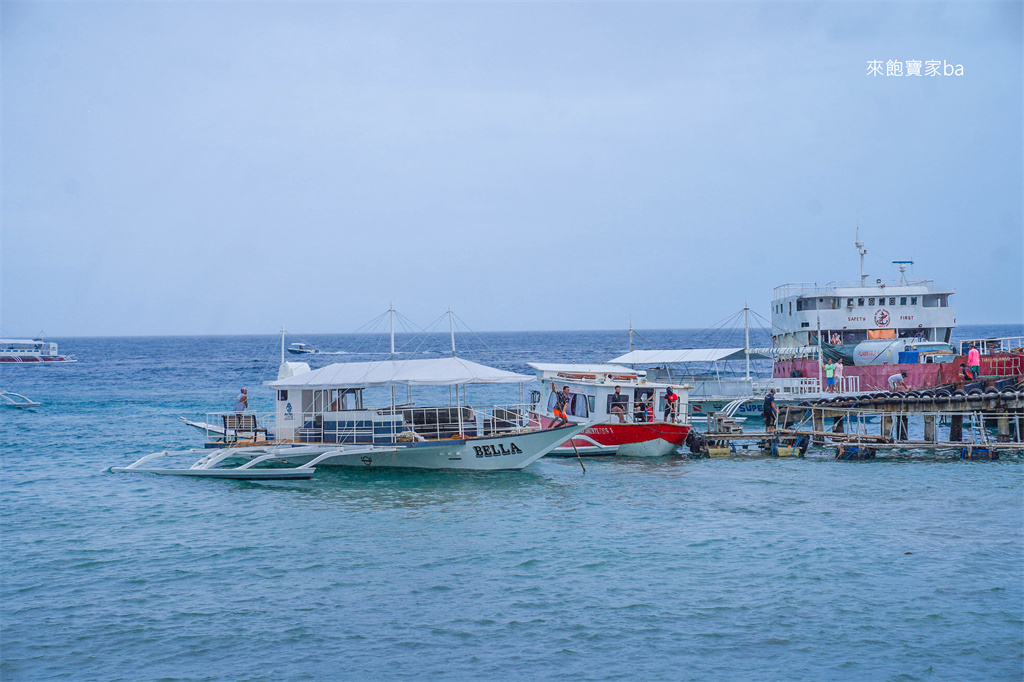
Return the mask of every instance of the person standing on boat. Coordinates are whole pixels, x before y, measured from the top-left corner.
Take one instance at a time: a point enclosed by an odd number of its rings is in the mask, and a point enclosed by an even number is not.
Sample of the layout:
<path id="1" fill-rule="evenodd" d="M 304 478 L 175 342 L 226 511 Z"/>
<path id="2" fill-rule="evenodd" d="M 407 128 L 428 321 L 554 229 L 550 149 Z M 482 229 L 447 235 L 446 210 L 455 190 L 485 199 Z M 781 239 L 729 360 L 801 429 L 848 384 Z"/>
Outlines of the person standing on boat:
<path id="1" fill-rule="evenodd" d="M 233 409 L 234 412 L 242 412 L 247 411 L 248 407 L 247 389 L 244 386 L 240 391 L 240 395 L 236 399 Z"/>
<path id="2" fill-rule="evenodd" d="M 964 363 L 961 363 L 960 366 L 961 378 L 965 384 L 970 382 L 974 380 L 974 375 L 970 368 Z"/>
<path id="3" fill-rule="evenodd" d="M 971 371 L 974 379 L 977 379 L 980 374 L 980 352 L 975 344 L 971 344 L 967 357 L 967 364 Z"/>
<path id="4" fill-rule="evenodd" d="M 770 433 L 774 431 L 777 420 L 778 413 L 778 409 L 775 403 L 775 390 L 773 387 L 764 398 L 763 409 L 763 417 L 766 428 L 766 432 Z"/>
<path id="5" fill-rule="evenodd" d="M 679 400 L 679 396 L 674 393 L 672 386 L 668 386 L 666 390 L 665 399 L 665 404 L 663 421 L 668 422 L 674 422 L 676 415 Z"/>
<path id="6" fill-rule="evenodd" d="M 835 383 L 834 379 L 835 369 L 835 365 L 830 361 L 824 365 L 826 381 L 826 390 L 829 392 L 833 392 Z"/>
<path id="7" fill-rule="evenodd" d="M 626 423 L 625 413 L 628 408 L 628 397 L 622 394 L 620 386 L 615 386 L 615 393 L 612 395 L 611 400 L 610 409 L 611 413 L 617 415 L 620 423 Z"/>
<path id="8" fill-rule="evenodd" d="M 553 389 L 556 389 L 556 403 L 553 412 L 556 418 L 550 428 L 557 428 L 560 426 L 568 425 L 569 421 L 567 415 L 571 398 L 568 384 L 564 386 L 562 392 L 558 392 L 553 382 L 552 385 Z"/>
<path id="9" fill-rule="evenodd" d="M 841 358 L 835 361 L 835 368 L 834 372 L 835 376 L 835 383 L 836 391 L 841 392 L 843 391 L 842 384 L 844 367 Z"/>

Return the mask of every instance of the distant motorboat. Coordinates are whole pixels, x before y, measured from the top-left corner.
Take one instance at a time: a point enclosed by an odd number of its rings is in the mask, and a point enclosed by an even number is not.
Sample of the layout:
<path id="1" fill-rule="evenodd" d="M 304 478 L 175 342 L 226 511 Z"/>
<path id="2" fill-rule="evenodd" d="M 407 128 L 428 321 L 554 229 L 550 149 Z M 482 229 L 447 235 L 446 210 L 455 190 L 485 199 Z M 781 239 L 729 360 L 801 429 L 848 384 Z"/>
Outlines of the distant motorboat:
<path id="1" fill-rule="evenodd" d="M 306 343 L 296 342 L 289 345 L 286 350 L 290 353 L 295 354 L 319 354 L 320 351 L 307 345 Z"/>

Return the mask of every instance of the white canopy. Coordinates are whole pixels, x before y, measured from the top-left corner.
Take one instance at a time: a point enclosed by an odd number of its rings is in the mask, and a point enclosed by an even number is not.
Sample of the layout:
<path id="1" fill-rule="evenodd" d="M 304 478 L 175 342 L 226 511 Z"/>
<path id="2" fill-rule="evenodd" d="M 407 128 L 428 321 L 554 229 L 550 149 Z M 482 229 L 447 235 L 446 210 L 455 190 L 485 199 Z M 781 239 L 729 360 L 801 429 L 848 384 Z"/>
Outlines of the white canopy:
<path id="1" fill-rule="evenodd" d="M 725 360 L 745 359 L 746 353 L 745 348 L 725 348 L 723 349 L 692 349 L 670 350 L 635 350 L 612 360 L 613 363 L 653 365 L 704 362 L 713 362 Z M 767 348 L 751 348 L 748 353 L 751 360 L 773 359 L 775 355 L 775 349 Z"/>
<path id="2" fill-rule="evenodd" d="M 516 383 L 535 382 L 535 377 L 497 369 L 457 357 L 408 360 L 396 361 L 392 360 L 333 364 L 322 368 L 269 382 L 269 386 L 274 389 L 302 389 L 361 388 L 395 386 Z"/>
<path id="3" fill-rule="evenodd" d="M 529 366 L 541 372 L 597 374 L 601 373 L 606 374 L 637 376 L 637 370 L 613 364 L 580 364 L 558 363 L 540 363 L 528 362 Z"/>

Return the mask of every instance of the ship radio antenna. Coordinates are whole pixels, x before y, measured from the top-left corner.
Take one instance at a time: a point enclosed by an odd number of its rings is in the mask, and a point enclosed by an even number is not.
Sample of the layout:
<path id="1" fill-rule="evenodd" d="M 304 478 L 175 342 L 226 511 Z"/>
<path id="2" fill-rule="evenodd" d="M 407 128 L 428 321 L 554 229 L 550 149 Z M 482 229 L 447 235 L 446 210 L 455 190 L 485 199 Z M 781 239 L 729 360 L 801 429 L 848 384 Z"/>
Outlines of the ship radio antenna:
<path id="1" fill-rule="evenodd" d="M 629 320 L 629 332 L 630 352 L 634 351 L 633 332 L 632 319 L 630 313 Z"/>
<path id="2" fill-rule="evenodd" d="M 282 324 L 281 335 L 281 363 L 283 364 L 285 361 L 285 335 L 286 331 L 284 326 Z"/>
<path id="3" fill-rule="evenodd" d="M 860 286 L 864 288 L 867 275 L 864 270 L 864 257 L 868 251 L 862 247 L 865 245 L 859 240 L 859 225 L 858 223 L 857 228 L 855 245 L 860 256 Z"/>

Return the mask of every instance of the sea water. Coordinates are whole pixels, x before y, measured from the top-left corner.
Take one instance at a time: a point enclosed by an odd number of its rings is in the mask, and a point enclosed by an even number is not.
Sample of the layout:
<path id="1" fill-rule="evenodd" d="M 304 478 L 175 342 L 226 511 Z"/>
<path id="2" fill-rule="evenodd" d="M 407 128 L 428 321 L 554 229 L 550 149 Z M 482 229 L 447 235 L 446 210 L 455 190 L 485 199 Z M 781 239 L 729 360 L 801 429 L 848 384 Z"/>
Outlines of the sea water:
<path id="1" fill-rule="evenodd" d="M 11 680 L 360 680 L 372 679 L 1019 680 L 1024 662 L 1024 507 L 1020 459 L 973 463 L 926 453 L 856 463 L 834 461 L 834 450 L 811 449 L 805 459 L 731 458 L 587 459 L 543 459 L 520 472 L 474 473 L 321 469 L 311 481 L 255 483 L 108 473 L 158 448 L 199 446 L 201 439 L 178 419 L 230 408 L 241 385 L 249 387 L 253 409 L 270 411 L 274 397 L 260 382 L 275 378 L 281 339 L 266 337 L 56 339 L 78 364 L 1 368 L 0 385 L 44 403 L 41 408 L 0 412 L 2 555 L 0 622 L 0 679 Z M 456 338 L 459 355 L 519 371 L 530 361 L 596 361 L 625 351 L 622 332 L 466 334 Z M 386 334 L 312 337 L 301 339 L 341 355 L 290 357 L 317 366 L 345 359 L 369 359 L 390 351 Z M 712 340 L 686 331 L 641 332 L 637 346 L 743 345 L 736 332 Z M 400 357 L 437 357 L 450 351 L 447 333 L 423 338 L 399 334 Z M 1019 328 L 960 328 L 961 337 L 1019 334 Z M 499 402 L 503 396 L 491 388 L 479 397 Z"/>

